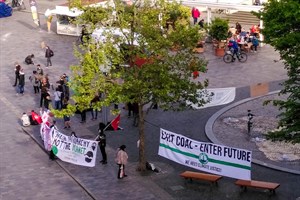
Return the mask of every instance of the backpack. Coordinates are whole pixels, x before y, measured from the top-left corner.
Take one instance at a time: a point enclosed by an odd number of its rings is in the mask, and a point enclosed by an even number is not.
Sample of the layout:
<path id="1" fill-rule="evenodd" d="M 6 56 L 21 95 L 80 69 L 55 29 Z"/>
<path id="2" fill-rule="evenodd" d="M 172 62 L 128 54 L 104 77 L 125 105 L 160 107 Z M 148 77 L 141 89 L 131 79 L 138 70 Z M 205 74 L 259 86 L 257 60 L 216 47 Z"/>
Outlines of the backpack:
<path id="1" fill-rule="evenodd" d="M 54 52 L 50 49 L 49 48 L 50 57 L 53 57 L 54 56 Z"/>
<path id="2" fill-rule="evenodd" d="M 31 125 L 29 117 L 27 114 L 23 114 L 21 118 L 22 124 L 24 127 L 30 126 Z"/>

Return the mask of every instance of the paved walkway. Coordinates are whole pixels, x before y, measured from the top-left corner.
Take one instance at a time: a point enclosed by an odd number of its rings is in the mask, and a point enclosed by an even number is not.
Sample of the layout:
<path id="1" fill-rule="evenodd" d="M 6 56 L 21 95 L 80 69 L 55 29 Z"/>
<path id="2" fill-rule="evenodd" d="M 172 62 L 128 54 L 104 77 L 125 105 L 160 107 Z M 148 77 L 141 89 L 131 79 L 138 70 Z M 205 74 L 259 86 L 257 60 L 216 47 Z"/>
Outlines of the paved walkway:
<path id="1" fill-rule="evenodd" d="M 0 90 L 1 94 L 0 105 L 2 112 L 0 125 L 1 129 L 0 156 L 1 199 L 7 200 L 14 199 L 43 199 L 149 199 L 247 199 L 252 200 L 269 198 L 274 199 L 295 199 L 300 196 L 299 186 L 300 176 L 273 170 L 253 164 L 252 178 L 266 180 L 282 183 L 275 196 L 269 197 L 265 191 L 253 190 L 245 194 L 240 192 L 239 188 L 234 185 L 234 180 L 229 178 L 221 180 L 218 188 L 214 188 L 203 182 L 186 183 L 177 175 L 188 168 L 157 156 L 158 146 L 158 136 L 160 127 L 183 134 L 196 140 L 209 141 L 204 132 L 205 125 L 210 116 L 223 107 L 223 106 L 194 111 L 193 110 L 177 113 L 152 110 L 147 117 L 146 130 L 147 145 L 146 150 L 148 159 L 162 169 L 162 173 L 157 174 L 147 173 L 141 175 L 135 170 L 138 160 L 138 151 L 135 144 L 138 139 L 138 129 L 132 126 L 132 120 L 125 117 L 126 113 L 122 111 L 121 124 L 125 131 L 107 132 L 108 154 L 108 165 L 103 166 L 98 164 L 93 169 L 69 164 L 57 160 L 53 162 L 48 160 L 47 155 L 37 146 L 41 143 L 38 133 L 38 127 L 25 128 L 33 140 L 21 131 L 19 118 L 24 111 L 28 112 L 33 109 L 37 110 L 39 97 L 33 95 L 32 87 L 27 79 L 35 68 L 31 66 L 24 66 L 23 61 L 28 54 L 35 53 L 36 62 L 45 65 L 44 51 L 40 47 L 41 42 L 45 41 L 54 50 L 53 67 L 45 69 L 45 73 L 49 73 L 51 82 L 55 82 L 62 73 L 69 72 L 69 66 L 77 61 L 73 55 L 73 43 L 77 39 L 74 37 L 57 35 L 53 33 L 49 34 L 46 31 L 45 20 L 41 15 L 42 30 L 37 29 L 33 23 L 30 13 L 22 12 L 14 12 L 12 17 L 1 19 L 0 39 L 1 43 L 0 56 Z M 247 63 L 242 64 L 237 62 L 229 65 L 213 55 L 211 47 L 207 46 L 205 56 L 210 61 L 207 74 L 202 75 L 199 79 L 209 78 L 211 88 L 218 87 L 237 87 L 237 94 L 236 101 L 261 93 L 266 93 L 265 89 L 257 87 L 259 83 L 268 83 L 267 92 L 279 89 L 278 82 L 286 78 L 285 71 L 281 62 L 273 62 L 280 57 L 271 48 L 267 46 L 259 50 L 257 54 L 250 54 Z M 113 160 L 115 149 L 121 144 L 126 144 L 129 157 L 129 164 L 127 168 L 129 176 L 123 180 L 116 180 L 117 167 Z M 25 96 L 16 96 L 13 86 L 14 64 L 17 60 L 25 69 L 26 77 Z M 85 125 L 79 124 L 79 116 L 73 116 L 72 121 L 72 128 L 80 137 L 94 138 L 96 134 L 98 121 L 88 121 Z M 53 9 L 55 5 L 65 3 L 61 0 L 50 1 L 42 0 L 37 3 L 42 14 L 47 8 Z M 63 124 L 60 119 L 57 126 L 62 130 Z M 100 160 L 100 151 L 97 159 Z M 71 133 L 62 131 L 67 134 Z"/>

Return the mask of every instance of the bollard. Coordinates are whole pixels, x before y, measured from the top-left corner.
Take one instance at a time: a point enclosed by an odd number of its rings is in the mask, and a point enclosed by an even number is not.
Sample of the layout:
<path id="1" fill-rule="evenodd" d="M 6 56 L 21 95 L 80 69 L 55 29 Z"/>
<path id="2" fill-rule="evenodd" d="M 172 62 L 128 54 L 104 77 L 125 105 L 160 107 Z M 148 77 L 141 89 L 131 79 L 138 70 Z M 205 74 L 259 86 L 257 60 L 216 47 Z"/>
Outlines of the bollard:
<path id="1" fill-rule="evenodd" d="M 254 115 L 251 113 L 251 110 L 248 110 L 248 123 L 247 121 L 248 134 L 250 134 L 252 126 L 253 126 L 253 122 L 250 120 L 252 120 Z"/>

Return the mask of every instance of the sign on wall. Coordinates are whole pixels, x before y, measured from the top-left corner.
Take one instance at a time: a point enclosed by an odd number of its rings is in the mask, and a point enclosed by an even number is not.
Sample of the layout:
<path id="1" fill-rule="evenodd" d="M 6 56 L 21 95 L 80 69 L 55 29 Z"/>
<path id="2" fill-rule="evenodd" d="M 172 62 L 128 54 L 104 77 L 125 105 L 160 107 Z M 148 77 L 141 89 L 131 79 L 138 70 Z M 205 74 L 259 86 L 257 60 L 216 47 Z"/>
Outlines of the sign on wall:
<path id="1" fill-rule="evenodd" d="M 251 180 L 251 166 L 252 152 L 247 150 L 209 143 L 202 142 L 196 141 L 182 135 L 174 133 L 168 130 L 160 129 L 160 134 L 159 155 L 183 165 L 199 170 L 211 173 L 234 178 L 239 179 L 247 180 Z"/>

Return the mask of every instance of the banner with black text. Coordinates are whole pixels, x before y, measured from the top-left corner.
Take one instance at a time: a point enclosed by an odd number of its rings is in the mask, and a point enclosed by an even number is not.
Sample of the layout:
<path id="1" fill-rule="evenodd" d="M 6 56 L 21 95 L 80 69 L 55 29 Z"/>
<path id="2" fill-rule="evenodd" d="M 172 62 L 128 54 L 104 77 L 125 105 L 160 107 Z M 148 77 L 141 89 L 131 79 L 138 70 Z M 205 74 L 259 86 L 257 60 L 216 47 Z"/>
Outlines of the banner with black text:
<path id="1" fill-rule="evenodd" d="M 63 161 L 71 163 L 78 165 L 90 167 L 94 167 L 95 165 L 98 142 L 93 140 L 89 140 L 72 136 L 68 136 L 61 133 L 57 130 L 53 128 L 51 130 L 52 152 L 60 159 Z"/>
<path id="2" fill-rule="evenodd" d="M 160 141 L 158 154 L 161 156 L 186 166 L 199 170 L 211 173 L 229 177 L 239 179 L 247 180 L 251 180 L 251 168 L 252 152 L 247 150 L 225 146 L 216 144 L 196 141 L 182 135 L 174 133 L 168 130 L 160 129 Z"/>

